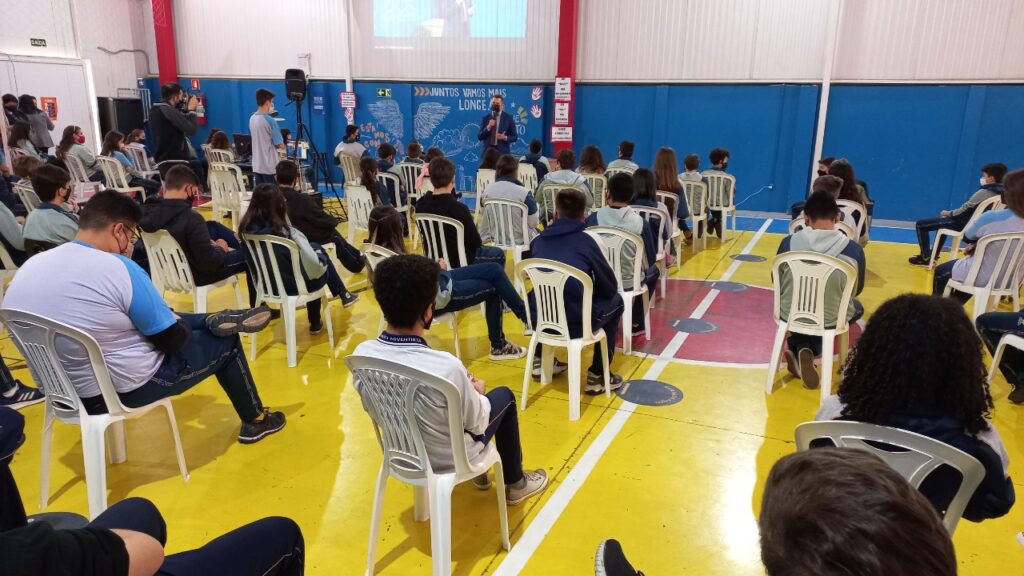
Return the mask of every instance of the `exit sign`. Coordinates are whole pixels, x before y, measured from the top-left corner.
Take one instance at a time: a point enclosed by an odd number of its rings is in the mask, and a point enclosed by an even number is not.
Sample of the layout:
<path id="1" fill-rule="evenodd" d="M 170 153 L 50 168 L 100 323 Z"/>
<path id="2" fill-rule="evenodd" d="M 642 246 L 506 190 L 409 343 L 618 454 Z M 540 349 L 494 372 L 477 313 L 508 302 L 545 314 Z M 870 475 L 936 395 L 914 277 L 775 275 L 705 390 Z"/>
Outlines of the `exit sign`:
<path id="1" fill-rule="evenodd" d="M 30 41 L 31 46 L 36 47 L 46 47 L 47 43 L 45 39 L 37 38 L 31 38 Z"/>
<path id="2" fill-rule="evenodd" d="M 382 98 L 392 98 L 392 88 L 378 88 L 376 92 L 377 93 L 377 97 Z"/>

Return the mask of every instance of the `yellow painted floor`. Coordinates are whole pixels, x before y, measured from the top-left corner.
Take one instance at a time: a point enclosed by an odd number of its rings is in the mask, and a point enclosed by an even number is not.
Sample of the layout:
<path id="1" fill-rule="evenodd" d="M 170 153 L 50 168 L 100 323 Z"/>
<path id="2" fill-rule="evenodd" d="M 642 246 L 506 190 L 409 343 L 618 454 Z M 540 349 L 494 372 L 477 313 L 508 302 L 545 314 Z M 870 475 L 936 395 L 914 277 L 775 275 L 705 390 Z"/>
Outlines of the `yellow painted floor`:
<path id="1" fill-rule="evenodd" d="M 509 510 L 513 554 L 501 551 L 494 494 L 464 484 L 456 488 L 453 507 L 453 573 L 458 574 L 593 574 L 593 554 L 600 539 L 619 538 L 635 566 L 650 576 L 681 574 L 761 575 L 756 521 L 763 482 L 774 460 L 793 451 L 792 429 L 815 414 L 819 394 L 787 380 L 770 397 L 764 394 L 765 369 L 706 367 L 617 354 L 612 369 L 626 378 L 654 377 L 679 387 L 686 397 L 676 405 L 632 409 L 617 397 L 585 396 L 581 420 L 569 423 L 565 377 L 546 387 L 532 384 L 528 408 L 519 414 L 526 467 L 547 469 L 552 484 L 543 494 Z M 269 514 L 295 518 L 306 536 L 308 574 L 360 574 L 365 566 L 373 487 L 382 456 L 342 360 L 361 340 L 374 337 L 380 314 L 369 291 L 361 301 L 349 310 L 332 305 L 337 346 L 330 350 L 325 333 L 311 338 L 299 314 L 299 366 L 287 369 L 282 324 L 278 321 L 260 335 L 260 355 L 251 365 L 264 403 L 288 414 L 287 429 L 257 444 L 246 447 L 234 441 L 240 422 L 213 378 L 173 401 L 191 477 L 186 485 L 177 473 L 167 421 L 159 411 L 128 423 L 128 462 L 107 467 L 110 502 L 134 495 L 152 499 L 162 510 L 169 524 L 168 552 L 188 549 L 237 526 Z M 430 568 L 429 526 L 413 521 L 411 489 L 391 480 L 388 485 L 377 556 L 377 574 L 429 574 Z M 1024 550 L 1013 538 L 1024 526 L 1024 506 L 1019 505 L 1005 517 L 980 524 L 961 522 L 954 539 L 962 575 L 1024 574 Z M 746 231 L 724 244 L 712 239 L 707 250 L 688 258 L 674 277 L 719 280 L 732 266 L 731 281 L 769 286 L 769 266 L 782 236 Z M 899 293 L 930 291 L 930 274 L 905 262 L 914 249 L 910 244 L 872 242 L 867 248 L 867 286 L 861 297 L 869 315 L 881 302 Z M 79 430 L 59 423 L 55 427 L 49 510 L 87 511 Z M 484 319 L 475 311 L 465 315 L 460 326 L 463 355 L 473 373 L 491 385 L 507 385 L 520 395 L 524 361 L 489 362 Z M 1006 443 L 1018 492 L 1024 477 L 1024 406 L 1013 406 L 1005 399 L 1009 389 L 1000 377 L 993 386 L 994 420 Z M 25 408 L 28 438 L 12 465 L 28 510 L 35 511 L 39 500 L 41 405 Z M 31 379 L 10 339 L 2 340 L 0 350 L 18 378 Z M 431 345 L 451 350 L 451 332 L 445 325 L 431 330 Z M 233 303 L 231 289 L 220 289 L 211 296 L 211 310 Z M 736 264 L 728 256 L 746 249 L 769 260 Z M 510 318 L 505 329 L 513 341 L 525 346 L 520 323 Z M 171 305 L 190 310 L 188 299 L 171 298 Z"/>

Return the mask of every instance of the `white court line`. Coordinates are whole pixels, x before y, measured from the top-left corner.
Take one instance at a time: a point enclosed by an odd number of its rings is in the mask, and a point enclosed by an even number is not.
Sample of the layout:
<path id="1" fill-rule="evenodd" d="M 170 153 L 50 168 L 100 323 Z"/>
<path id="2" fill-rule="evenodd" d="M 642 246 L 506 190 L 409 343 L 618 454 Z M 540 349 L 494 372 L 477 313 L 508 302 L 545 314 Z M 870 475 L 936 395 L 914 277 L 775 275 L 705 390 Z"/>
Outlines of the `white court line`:
<path id="1" fill-rule="evenodd" d="M 593 470 L 597 463 L 633 413 L 637 405 L 630 402 L 623 402 L 612 417 L 546 503 L 495 571 L 495 576 L 509 576 L 518 575 Z M 644 375 L 642 379 L 657 379 L 669 362 L 665 357 L 673 357 L 688 337 L 687 333 L 677 332 L 655 362 Z M 705 314 L 720 291 L 711 289 L 689 317 L 699 319 Z M 769 217 L 739 254 L 747 254 L 754 248 L 773 220 Z M 727 281 L 741 264 L 741 260 L 735 260 L 718 281 Z"/>

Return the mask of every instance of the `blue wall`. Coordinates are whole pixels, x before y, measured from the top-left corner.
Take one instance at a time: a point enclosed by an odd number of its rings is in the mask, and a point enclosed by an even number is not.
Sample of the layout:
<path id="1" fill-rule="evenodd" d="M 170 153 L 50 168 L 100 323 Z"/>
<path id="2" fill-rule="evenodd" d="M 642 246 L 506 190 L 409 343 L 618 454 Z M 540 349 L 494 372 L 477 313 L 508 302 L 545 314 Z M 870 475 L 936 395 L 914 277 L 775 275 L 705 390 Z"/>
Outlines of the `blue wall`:
<path id="1" fill-rule="evenodd" d="M 959 204 L 976 188 L 981 165 L 999 160 L 1012 168 L 1024 167 L 1024 85 L 832 85 L 824 154 L 849 158 L 876 201 L 875 217 L 908 220 L 925 217 Z M 805 195 L 809 182 L 819 86 L 811 85 L 584 85 L 577 86 L 575 137 L 577 154 L 584 144 L 598 144 L 607 160 L 614 158 L 620 139 L 636 141 L 635 160 L 649 167 L 659 146 L 673 146 L 680 160 L 686 153 L 698 153 L 705 169 L 709 150 L 717 145 L 731 149 L 730 171 L 737 176 L 739 202 L 753 194 L 740 209 L 782 212 Z M 466 125 L 480 119 L 480 98 L 464 98 L 464 89 L 505 89 L 520 126 L 519 152 L 534 137 L 542 138 L 549 155 L 547 120 L 552 115 L 552 86 L 355 82 L 358 105 L 356 119 L 370 148 L 388 140 L 401 151 L 416 134 L 426 147 L 438 143 L 453 153 L 460 168 L 460 188 L 473 177 L 479 152 Z M 247 120 L 255 106 L 253 94 L 259 86 L 284 94 L 283 81 L 202 80 L 201 91 L 207 95 L 208 122 L 198 137 L 203 141 L 211 126 L 230 132 L 247 132 Z M 312 82 L 303 114 L 321 151 L 331 153 L 343 135 L 346 121 L 337 101 L 343 82 Z M 295 108 L 279 97 L 277 103 L 283 126 L 295 130 Z M 391 89 L 390 98 L 378 98 L 377 89 Z M 155 79 L 146 83 L 158 95 Z"/>

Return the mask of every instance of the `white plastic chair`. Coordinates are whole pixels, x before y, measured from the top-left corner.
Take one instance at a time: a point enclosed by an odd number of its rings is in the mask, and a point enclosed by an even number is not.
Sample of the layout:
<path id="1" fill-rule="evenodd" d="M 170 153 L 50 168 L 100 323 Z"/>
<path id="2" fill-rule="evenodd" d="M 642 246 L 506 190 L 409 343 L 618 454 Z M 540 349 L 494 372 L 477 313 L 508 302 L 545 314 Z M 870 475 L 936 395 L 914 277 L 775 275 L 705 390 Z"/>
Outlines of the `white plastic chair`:
<path id="1" fill-rule="evenodd" d="M 1001 338 L 993 354 L 991 366 L 986 379 L 990 385 L 996 374 L 1006 348 L 1007 346 L 1024 352 L 1024 338 L 1014 334 L 1004 334 Z"/>
<path id="2" fill-rule="evenodd" d="M 359 166 L 360 158 L 346 153 L 339 153 L 337 157 L 340 166 L 343 172 L 345 185 L 356 184 L 360 182 L 360 176 L 361 172 Z"/>
<path id="3" fill-rule="evenodd" d="M 849 325 L 847 314 L 857 281 L 857 272 L 854 267 L 838 258 L 815 252 L 793 251 L 776 256 L 773 263 L 772 278 L 774 295 L 773 318 L 778 326 L 771 351 L 766 388 L 766 395 L 772 393 L 785 338 L 787 331 L 822 337 L 821 376 L 821 401 L 832 394 L 833 358 L 834 340 L 838 334 L 840 341 L 840 365 L 845 361 L 849 347 Z M 836 273 L 842 276 L 844 285 L 839 299 L 834 327 L 826 323 L 826 290 L 828 282 Z M 790 275 L 790 304 L 783 320 L 782 301 L 782 273 Z"/>
<path id="4" fill-rule="evenodd" d="M 616 174 L 621 173 L 632 175 L 636 170 L 628 168 L 622 167 L 624 168 L 610 168 L 605 171 L 605 177 L 609 179 Z"/>
<path id="5" fill-rule="evenodd" d="M 673 218 L 666 210 L 659 207 L 633 206 L 629 207 L 635 211 L 644 219 L 645 224 L 649 224 L 652 217 L 657 219 L 658 224 L 655 241 L 657 252 L 654 256 L 653 260 L 661 272 L 660 277 L 661 295 L 663 299 L 666 295 L 668 270 L 667 272 L 666 257 L 668 250 L 668 241 L 664 238 L 666 228 L 672 225 Z M 652 302 L 655 296 L 652 294 Z"/>
<path id="6" fill-rule="evenodd" d="M 83 163 L 78 157 L 71 154 L 66 154 L 63 159 L 68 171 L 71 176 L 74 183 L 74 197 L 79 201 L 84 201 L 91 197 L 91 195 L 103 189 L 103 184 L 89 180 L 89 175 Z"/>
<path id="7" fill-rule="evenodd" d="M 366 244 L 363 248 L 363 252 L 371 271 L 375 271 L 380 262 L 392 256 L 396 256 L 396 253 L 384 247 L 374 244 Z M 458 324 L 457 313 L 451 312 L 438 315 L 434 318 L 439 322 L 447 322 L 451 328 L 453 335 L 454 348 L 455 356 L 461 360 L 461 357 L 458 332 Z M 382 313 L 379 323 L 378 332 L 383 331 L 386 326 L 386 320 Z"/>
<path id="8" fill-rule="evenodd" d="M 452 382 L 397 362 L 375 358 L 352 355 L 345 360 L 361 397 L 364 408 L 370 416 L 383 454 L 383 461 L 378 475 L 371 521 L 366 575 L 374 574 L 377 542 L 387 479 L 391 477 L 414 487 L 414 518 L 418 521 L 430 520 L 432 568 L 433 576 L 451 574 L 451 553 L 452 531 L 451 497 L 455 486 L 494 469 L 502 547 L 506 550 L 510 549 L 504 479 L 501 457 L 491 442 L 476 460 L 470 460 L 466 448 L 461 394 Z M 424 445 L 418 408 L 426 401 L 442 404 L 447 414 L 447 432 L 450 437 L 453 469 L 435 468 Z"/>
<path id="9" fill-rule="evenodd" d="M 1006 208 L 998 194 L 983 201 L 977 205 L 966 225 L 960 230 L 956 230 L 945 228 L 939 229 L 936 233 L 928 268 L 930 270 L 934 269 L 939 257 L 939 249 L 943 236 L 949 236 L 952 242 L 950 252 L 951 257 L 956 258 L 962 241 L 964 237 L 964 231 L 971 227 L 981 215 L 991 210 L 997 210 Z"/>
<path id="10" fill-rule="evenodd" d="M 279 306 L 283 317 L 287 348 L 288 366 L 293 367 L 297 365 L 296 352 L 296 309 L 311 301 L 320 300 L 323 319 L 326 325 L 330 348 L 334 349 L 334 337 L 330 306 L 331 295 L 326 284 L 313 292 L 307 290 L 301 268 L 299 249 L 296 243 L 289 239 L 271 235 L 254 235 L 242 233 L 241 238 L 249 252 L 249 269 L 257 294 L 255 305 L 272 304 Z M 282 267 L 287 266 L 278 259 L 274 249 L 279 246 L 288 251 L 297 294 L 287 294 L 282 276 Z M 251 344 L 250 361 L 255 361 L 257 352 L 257 334 L 253 333 Z"/>
<path id="11" fill-rule="evenodd" d="M 548 183 L 541 183 L 538 188 L 535 199 L 537 203 L 540 220 L 546 224 L 550 221 L 549 216 L 554 214 L 556 205 L 555 201 L 558 194 L 567 189 L 574 189 L 578 190 L 583 194 L 585 198 L 590 198 L 590 194 L 581 187 L 569 185 Z"/>
<path id="12" fill-rule="evenodd" d="M 609 343 L 603 329 L 592 330 L 593 281 L 590 276 L 575 268 L 553 260 L 533 258 L 523 261 L 516 265 L 516 275 L 525 286 L 529 279 L 536 299 L 537 318 L 533 319 L 534 332 L 529 343 L 524 375 L 521 410 L 525 410 L 529 399 L 528 391 L 537 344 L 542 344 L 542 364 L 541 385 L 551 383 L 554 360 L 554 347 L 566 348 L 568 352 L 569 408 L 569 421 L 577 421 L 580 417 L 581 381 L 583 377 L 582 351 L 585 346 L 596 345 L 595 353 L 601 354 L 606 397 L 610 396 L 608 350 L 615 343 Z M 571 338 L 564 299 L 566 283 L 571 280 L 577 280 L 582 286 L 582 316 L 581 321 L 582 337 Z"/>
<path id="13" fill-rule="evenodd" d="M 211 284 L 197 286 L 189 264 L 185 255 L 179 244 L 167 230 L 158 230 L 152 233 L 142 232 L 141 237 L 148 256 L 153 282 L 161 296 L 168 291 L 175 293 L 188 294 L 193 297 L 193 309 L 195 313 L 206 313 L 208 296 L 210 290 L 229 285 L 234 287 L 237 304 L 240 309 L 245 307 L 237 275 Z"/>
<path id="14" fill-rule="evenodd" d="M 347 241 L 355 246 L 357 231 L 369 232 L 369 216 L 374 206 L 372 195 L 368 189 L 358 184 L 345 184 L 344 190 L 348 211 L 347 234 Z"/>
<path id="15" fill-rule="evenodd" d="M 694 236 L 693 241 L 693 247 L 696 252 L 697 240 L 701 241 L 703 250 L 707 248 L 707 238 L 709 234 L 707 229 L 708 205 L 708 188 L 705 182 L 680 179 L 690 212 L 691 229 Z"/>
<path id="16" fill-rule="evenodd" d="M 678 211 L 679 196 L 673 192 L 657 190 L 656 195 L 657 200 L 665 205 L 669 213 L 671 230 L 670 240 L 674 242 L 676 257 L 676 267 L 677 271 L 681 270 L 682 257 L 683 234 L 679 225 L 679 221 L 676 215 Z"/>
<path id="17" fill-rule="evenodd" d="M 853 237 L 860 245 L 867 245 L 868 227 L 868 213 L 866 207 L 859 203 L 853 201 L 839 199 L 837 204 L 842 214 L 842 218 L 841 222 L 848 225 L 856 230 L 856 236 Z"/>
<path id="18" fill-rule="evenodd" d="M 136 168 L 136 172 L 143 178 L 155 178 L 159 177 L 159 171 L 152 162 L 145 150 L 134 146 L 127 146 L 126 148 Z"/>
<path id="19" fill-rule="evenodd" d="M 645 257 L 643 240 L 640 236 L 619 228 L 607 226 L 591 226 L 584 231 L 596 239 L 615 274 L 619 292 L 624 304 L 622 319 L 623 349 L 624 354 L 631 354 L 632 346 L 633 302 L 636 297 L 642 298 L 645 321 L 644 335 L 649 342 L 651 338 L 650 329 L 650 297 L 644 280 L 644 271 L 643 264 Z M 626 268 L 631 271 L 632 281 L 630 285 L 625 285 L 623 272 Z M 630 261 L 625 247 L 631 243 L 635 254 Z"/>
<path id="20" fill-rule="evenodd" d="M 876 455 L 903 477 L 915 488 L 920 488 L 925 479 L 942 466 L 948 466 L 958 471 L 962 478 L 959 488 L 943 515 L 943 524 L 951 536 L 966 507 L 985 475 L 984 466 L 972 456 L 952 446 L 924 435 L 896 428 L 851 421 L 823 421 L 801 423 L 794 432 L 798 451 L 812 450 L 811 444 L 819 440 L 828 440 L 837 447 L 862 449 Z M 879 443 L 886 445 L 894 449 L 882 448 Z"/>
<path id="21" fill-rule="evenodd" d="M 735 201 L 735 176 L 715 171 L 713 172 L 706 172 L 702 175 L 707 181 L 708 194 L 707 209 L 711 211 L 719 211 L 722 215 L 722 239 L 725 240 L 729 216 L 732 215 L 733 232 L 735 236 L 737 229 Z"/>
<path id="22" fill-rule="evenodd" d="M 989 235 L 982 238 L 977 243 L 967 276 L 963 281 L 950 280 L 944 291 L 944 296 L 949 296 L 954 289 L 972 295 L 974 300 L 972 318 L 974 320 L 987 311 L 994 310 L 1002 297 L 1012 297 L 1014 311 L 1020 311 L 1020 301 L 1019 292 L 1021 284 L 1024 260 L 1024 232 L 1009 232 Z"/>
<path id="23" fill-rule="evenodd" d="M 241 169 L 235 164 L 214 162 L 209 164 L 208 181 L 212 197 L 212 213 L 215 218 L 223 218 L 225 214 L 230 213 L 232 228 L 237 234 L 239 230 L 239 224 L 243 215 L 243 203 L 248 197 L 245 187 Z"/>
<path id="24" fill-rule="evenodd" d="M 518 167 L 517 178 L 525 188 L 532 192 L 536 190 L 538 183 L 538 176 L 535 167 L 532 165 L 524 162 L 520 162 Z"/>
<path id="25" fill-rule="evenodd" d="M 839 231 L 846 237 L 855 241 L 855 242 L 859 240 L 858 231 L 844 221 L 835 222 L 834 229 Z M 804 219 L 803 212 L 799 217 L 790 221 L 789 228 L 789 234 L 793 234 L 807 227 Z"/>
<path id="26" fill-rule="evenodd" d="M 130 408 L 123 405 L 114 387 L 100 347 L 90 335 L 71 326 L 25 311 L 5 309 L 0 312 L 0 318 L 8 328 L 12 338 L 25 359 L 33 379 L 46 396 L 42 438 L 40 509 L 46 509 L 49 497 L 49 476 L 53 421 L 58 420 L 67 424 L 79 425 L 81 429 L 86 485 L 90 518 L 94 518 L 107 508 L 105 449 L 109 448 L 111 463 L 125 462 L 127 456 L 124 421 L 159 407 L 166 410 L 172 433 L 179 470 L 186 483 L 189 478 L 171 400 L 165 398 L 139 408 Z M 63 350 L 80 358 L 83 351 L 86 357 L 75 361 L 89 364 L 107 408 L 107 414 L 90 415 L 85 410 L 65 366 L 57 350 Z M 110 446 L 106 445 L 108 427 L 110 430 Z"/>
<path id="27" fill-rule="evenodd" d="M 433 260 L 444 259 L 452 269 L 468 265 L 468 259 L 465 250 L 465 231 L 462 223 L 452 218 L 431 214 L 416 214 L 414 219 L 423 241 L 424 255 Z M 455 234 L 457 254 L 450 254 L 448 250 L 448 234 Z"/>
<path id="28" fill-rule="evenodd" d="M 40 201 L 30 183 L 24 182 L 21 182 L 14 184 L 13 189 L 28 212 L 33 211 L 38 205 Z"/>
<path id="29" fill-rule="evenodd" d="M 598 174 L 583 174 L 585 180 L 593 198 L 593 209 L 600 209 L 604 204 L 605 195 L 608 185 L 608 180 L 604 175 Z"/>
<path id="30" fill-rule="evenodd" d="M 2 265 L 2 269 L 0 269 L 0 307 L 2 307 L 7 282 L 12 279 L 16 275 L 18 268 L 13 259 L 4 245 L 0 242 L 0 265 Z M 0 329 L 2 329 L 2 323 L 0 323 Z"/>
<path id="31" fill-rule="evenodd" d="M 511 251 L 513 255 L 513 267 L 521 261 L 523 253 L 530 250 L 531 237 L 528 220 L 528 208 L 523 202 L 493 198 L 484 198 L 483 203 L 483 221 L 487 223 L 487 228 L 490 232 L 492 245 L 507 251 Z M 515 281 L 520 294 L 524 293 L 517 277 Z"/>
<path id="32" fill-rule="evenodd" d="M 98 156 L 96 159 L 106 181 L 106 188 L 115 190 L 130 197 L 135 198 L 141 201 L 145 198 L 145 189 L 138 186 L 134 187 L 129 184 L 129 180 L 123 166 L 116 158 L 104 156 Z"/>
<path id="33" fill-rule="evenodd" d="M 422 169 L 422 164 L 407 162 L 402 162 L 395 165 L 401 177 L 402 185 L 409 194 L 413 194 L 416 190 L 416 180 Z"/>
<path id="34" fill-rule="evenodd" d="M 493 169 L 484 169 L 482 168 L 477 171 L 475 186 L 475 211 L 474 218 L 479 223 L 482 213 L 482 199 L 486 188 L 495 182 L 497 172 Z"/>
<path id="35" fill-rule="evenodd" d="M 235 163 L 236 160 L 235 155 L 232 151 L 226 150 L 214 149 L 211 147 L 206 151 L 206 155 L 208 162 L 227 163 Z"/>

